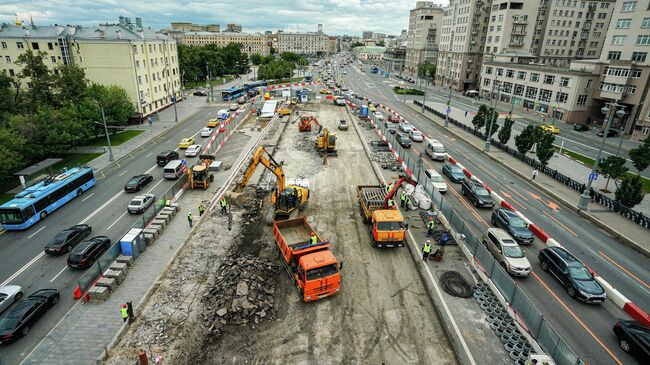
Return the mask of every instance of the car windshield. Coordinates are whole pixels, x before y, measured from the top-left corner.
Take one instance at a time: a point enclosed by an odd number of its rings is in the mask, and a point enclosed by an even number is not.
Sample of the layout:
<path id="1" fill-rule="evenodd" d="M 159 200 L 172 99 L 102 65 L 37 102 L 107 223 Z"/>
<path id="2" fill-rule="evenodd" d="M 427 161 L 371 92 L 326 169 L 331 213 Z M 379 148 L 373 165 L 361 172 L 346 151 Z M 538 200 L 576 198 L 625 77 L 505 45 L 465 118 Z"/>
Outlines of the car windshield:
<path id="1" fill-rule="evenodd" d="M 67 237 L 68 234 L 66 233 L 59 233 L 50 241 L 49 245 L 58 245 L 64 242 Z"/>
<path id="2" fill-rule="evenodd" d="M 132 206 L 138 206 L 142 205 L 143 201 L 141 200 L 132 200 L 131 203 Z"/>
<path id="3" fill-rule="evenodd" d="M 377 225 L 377 230 L 380 231 L 400 231 L 404 229 L 404 225 L 403 222 L 378 222 Z"/>
<path id="4" fill-rule="evenodd" d="M 439 146 L 435 146 L 431 149 L 433 149 L 433 152 L 440 153 L 444 153 L 445 151 L 444 147 Z M 452 168 L 452 171 L 454 171 L 454 168 L 460 170 L 456 167 Z"/>
<path id="5" fill-rule="evenodd" d="M 338 271 L 338 267 L 337 264 L 331 264 L 329 265 L 312 269 L 306 272 L 306 279 L 308 280 L 312 280 L 320 278 L 323 278 L 334 274 Z"/>
<path id="6" fill-rule="evenodd" d="M 519 246 L 503 246 L 503 252 L 504 256 L 511 258 L 521 258 L 525 257 L 523 252 Z"/>
<path id="7" fill-rule="evenodd" d="M 422 134 L 418 131 L 413 131 L 411 132 L 413 136 L 418 137 L 422 136 L 420 135 Z"/>
<path id="8" fill-rule="evenodd" d="M 476 194 L 479 195 L 485 196 L 489 196 L 489 194 L 487 190 L 483 187 L 477 187 L 476 190 Z"/>
<path id="9" fill-rule="evenodd" d="M 133 178 L 128 181 L 127 186 L 130 186 L 137 185 L 137 184 L 139 180 L 139 178 Z"/>
<path id="10" fill-rule="evenodd" d="M 1 319 L 0 320 L 0 331 L 10 330 L 15 329 L 19 322 L 19 318 L 6 317 Z"/>
<path id="11" fill-rule="evenodd" d="M 526 223 L 520 218 L 514 218 L 514 217 L 510 219 L 510 226 L 516 228 L 523 228 L 527 227 Z"/>
<path id="12" fill-rule="evenodd" d="M 577 280 L 592 280 L 593 278 L 590 272 L 584 267 L 577 267 L 573 266 L 568 268 L 569 274 L 570 277 Z"/>
<path id="13" fill-rule="evenodd" d="M 435 176 L 431 176 L 430 180 L 435 183 L 440 183 L 444 182 L 444 180 L 441 176 L 437 175 L 433 175 Z"/>

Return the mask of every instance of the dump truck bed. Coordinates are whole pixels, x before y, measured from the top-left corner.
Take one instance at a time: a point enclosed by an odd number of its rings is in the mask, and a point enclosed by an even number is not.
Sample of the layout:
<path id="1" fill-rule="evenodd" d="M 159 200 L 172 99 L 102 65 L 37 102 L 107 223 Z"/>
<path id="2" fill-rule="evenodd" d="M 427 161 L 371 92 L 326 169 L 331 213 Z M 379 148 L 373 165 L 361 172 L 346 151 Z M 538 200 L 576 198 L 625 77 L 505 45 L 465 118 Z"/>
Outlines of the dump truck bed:
<path id="1" fill-rule="evenodd" d="M 329 249 L 329 242 L 322 240 L 320 236 L 316 235 L 317 239 L 317 244 L 310 245 L 310 233 L 315 231 L 308 222 L 305 216 L 298 218 L 273 222 L 274 230 L 274 237 L 279 248 L 286 263 L 290 265 L 295 265 L 301 256 L 314 252 Z"/>
<path id="2" fill-rule="evenodd" d="M 278 229 L 286 244 L 290 246 L 297 244 L 301 244 L 309 241 L 312 230 L 308 223 L 299 218 L 299 219 L 280 221 L 277 222 Z"/>
<path id="3" fill-rule="evenodd" d="M 371 217 L 373 211 L 379 209 L 383 209 L 386 196 L 387 195 L 385 187 L 377 185 L 363 185 L 357 187 L 358 196 L 363 211 L 368 221 Z"/>

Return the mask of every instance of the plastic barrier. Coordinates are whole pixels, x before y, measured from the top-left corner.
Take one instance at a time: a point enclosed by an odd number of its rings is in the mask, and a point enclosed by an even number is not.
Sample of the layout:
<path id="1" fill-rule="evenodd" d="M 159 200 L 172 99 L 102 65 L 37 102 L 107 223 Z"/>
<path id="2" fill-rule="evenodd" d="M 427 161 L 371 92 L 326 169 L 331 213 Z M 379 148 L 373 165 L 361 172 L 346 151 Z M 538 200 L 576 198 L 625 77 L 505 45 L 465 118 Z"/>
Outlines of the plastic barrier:
<path id="1" fill-rule="evenodd" d="M 650 327 L 650 317 L 648 314 L 635 304 L 631 302 L 627 302 L 622 309 L 627 313 L 633 318 L 648 327 Z"/>
<path id="2" fill-rule="evenodd" d="M 501 207 L 508 209 L 512 211 L 516 212 L 516 210 L 511 204 L 504 200 L 501 203 Z"/>
<path id="3" fill-rule="evenodd" d="M 530 224 L 528 227 L 532 232 L 536 236 L 545 243 L 546 243 L 549 238 L 549 235 L 535 224 Z"/>

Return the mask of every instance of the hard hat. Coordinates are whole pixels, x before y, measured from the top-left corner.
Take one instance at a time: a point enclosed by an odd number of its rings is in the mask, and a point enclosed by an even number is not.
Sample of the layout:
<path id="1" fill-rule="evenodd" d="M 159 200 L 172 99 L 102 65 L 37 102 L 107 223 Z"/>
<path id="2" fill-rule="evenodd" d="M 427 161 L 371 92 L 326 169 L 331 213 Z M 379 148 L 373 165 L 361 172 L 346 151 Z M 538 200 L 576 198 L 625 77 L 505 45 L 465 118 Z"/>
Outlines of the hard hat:
<path id="1" fill-rule="evenodd" d="M 127 304 L 122 304 L 122 307 L 125 308 L 127 307 Z"/>
<path id="2" fill-rule="evenodd" d="M 315 236 L 316 235 L 315 232 L 311 232 L 310 235 L 311 236 Z"/>
<path id="3" fill-rule="evenodd" d="M 430 243 L 430 240 L 425 241 L 428 243 Z"/>

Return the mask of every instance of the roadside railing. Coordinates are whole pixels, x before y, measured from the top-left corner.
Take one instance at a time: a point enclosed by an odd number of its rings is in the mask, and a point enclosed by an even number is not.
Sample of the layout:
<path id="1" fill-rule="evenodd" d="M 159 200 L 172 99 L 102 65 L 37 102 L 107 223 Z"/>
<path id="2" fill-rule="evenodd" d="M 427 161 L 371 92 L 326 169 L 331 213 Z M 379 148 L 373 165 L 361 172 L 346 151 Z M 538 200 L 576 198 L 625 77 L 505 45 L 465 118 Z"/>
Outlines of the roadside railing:
<path id="1" fill-rule="evenodd" d="M 585 364 L 570 348 L 510 276 L 493 257 L 477 236 L 465 222 L 461 215 L 443 198 L 442 194 L 434 188 L 432 183 L 422 176 L 422 156 L 415 158 L 397 143 L 396 136 L 388 132 L 384 125 L 384 121 L 378 121 L 374 114 L 370 113 L 369 117 L 373 124 L 383 135 L 386 141 L 390 143 L 398 156 L 412 172 L 412 178 L 420 184 L 433 203 L 447 220 L 452 228 L 459 234 L 463 234 L 466 238 L 459 242 L 469 251 L 477 265 L 492 282 L 514 311 L 519 322 L 523 324 L 529 334 L 536 340 L 543 350 L 553 358 L 558 365 L 580 365 Z M 358 105 L 362 103 L 361 99 L 346 97 L 349 101 Z"/>
<path id="2" fill-rule="evenodd" d="M 491 144 L 505 152 L 533 167 L 572 189 L 581 193 L 585 190 L 586 185 L 576 181 L 562 174 L 555 170 L 543 165 L 539 162 L 502 143 L 497 140 L 491 139 Z M 616 201 L 590 188 L 590 192 L 591 201 L 602 205 L 611 211 L 615 212 L 645 228 L 650 229 L 650 218 L 641 213 L 623 205 Z M 486 135 L 470 126 L 459 121 L 449 116 L 449 122 L 478 137 L 485 140 Z M 441 118 L 445 118 L 445 114 L 425 104 L 424 109 Z M 414 104 L 418 106 L 423 106 L 420 101 L 414 100 Z"/>

